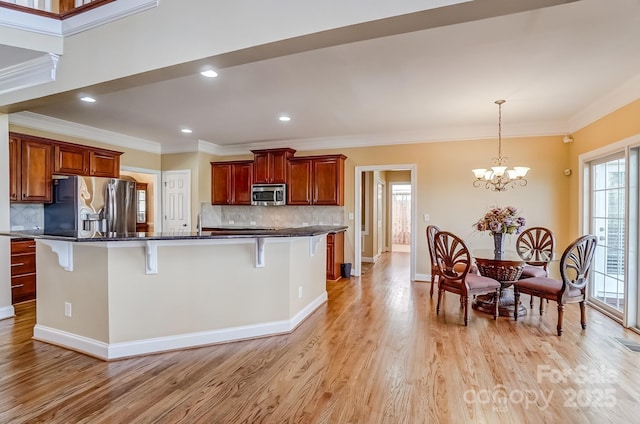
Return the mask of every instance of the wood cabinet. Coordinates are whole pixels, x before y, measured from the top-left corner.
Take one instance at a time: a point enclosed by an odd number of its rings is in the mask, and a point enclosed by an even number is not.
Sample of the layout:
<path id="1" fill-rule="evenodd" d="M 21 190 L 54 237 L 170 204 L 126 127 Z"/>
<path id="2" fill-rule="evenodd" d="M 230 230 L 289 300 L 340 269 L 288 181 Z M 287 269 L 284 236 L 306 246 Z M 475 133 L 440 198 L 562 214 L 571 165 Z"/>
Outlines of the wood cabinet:
<path id="1" fill-rule="evenodd" d="M 211 187 L 211 203 L 221 205 L 251 205 L 251 186 L 253 179 L 253 161 L 231 161 L 229 162 L 211 162 L 211 174 L 212 178 Z"/>
<path id="2" fill-rule="evenodd" d="M 9 132 L 10 181 L 10 201 L 24 203 L 47 203 L 51 201 L 52 174 L 96 176 L 119 178 L 120 158 L 121 152 L 63 142 L 40 137 Z"/>
<path id="3" fill-rule="evenodd" d="M 54 145 L 54 173 L 62 174 L 81 175 L 89 175 L 89 150 L 81 146 L 69 145 Z"/>
<path id="4" fill-rule="evenodd" d="M 54 146 L 54 173 L 58 174 L 73 175 L 79 175 L 103 177 L 118 178 L 120 166 L 119 160 L 121 153 L 102 149 L 98 149 L 84 146 L 69 144 L 56 143 Z"/>
<path id="5" fill-rule="evenodd" d="M 53 149 L 51 145 L 37 140 L 23 139 L 10 133 L 9 139 L 10 179 L 10 201 L 26 203 L 46 203 L 51 201 L 51 190 L 52 176 L 51 157 Z"/>
<path id="6" fill-rule="evenodd" d="M 35 242 L 30 239 L 11 239 L 11 284 L 12 302 L 13 304 L 35 299 L 36 297 L 36 259 Z"/>
<path id="7" fill-rule="evenodd" d="M 341 278 L 341 266 L 344 260 L 344 232 L 340 232 L 336 233 L 331 233 L 327 234 L 327 249 L 326 272 L 326 280 L 337 280 Z"/>
<path id="8" fill-rule="evenodd" d="M 10 136 L 9 139 L 9 161 L 10 165 L 9 180 L 9 193 L 10 201 L 13 202 L 17 201 L 21 196 L 20 190 L 21 186 L 20 184 L 21 180 L 20 169 L 20 141 L 18 138 Z"/>
<path id="9" fill-rule="evenodd" d="M 93 149 L 89 151 L 89 167 L 90 173 L 88 175 L 100 177 L 110 177 L 117 178 L 119 177 L 120 161 L 120 155 L 105 151 Z"/>
<path id="10" fill-rule="evenodd" d="M 276 149 L 252 150 L 254 157 L 253 183 L 268 184 L 287 183 L 287 169 L 288 159 L 292 157 L 295 153 L 295 149 L 285 148 Z"/>
<path id="11" fill-rule="evenodd" d="M 342 206 L 344 202 L 344 162 L 346 158 L 344 155 L 325 155 L 294 158 L 289 158 L 288 177 L 288 205 L 334 205 Z"/>

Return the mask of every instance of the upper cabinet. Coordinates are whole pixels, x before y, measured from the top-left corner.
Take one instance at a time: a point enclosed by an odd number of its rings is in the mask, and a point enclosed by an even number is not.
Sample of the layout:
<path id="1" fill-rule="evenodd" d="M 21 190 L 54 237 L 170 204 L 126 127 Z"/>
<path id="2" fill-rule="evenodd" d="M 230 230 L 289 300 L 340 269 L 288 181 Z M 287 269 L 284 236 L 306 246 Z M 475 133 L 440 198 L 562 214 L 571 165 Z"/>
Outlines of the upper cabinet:
<path id="1" fill-rule="evenodd" d="M 119 177 L 120 161 L 120 155 L 112 152 L 93 149 L 89 151 L 89 167 L 91 176 L 104 177 L 112 177 L 116 178 Z"/>
<path id="2" fill-rule="evenodd" d="M 253 161 L 231 161 L 229 162 L 211 162 L 211 175 L 212 179 L 211 186 L 211 203 L 219 205 L 251 205 L 251 188 L 254 165 Z"/>
<path id="3" fill-rule="evenodd" d="M 118 178 L 120 166 L 120 152 L 114 151 L 58 142 L 54 144 L 54 173 L 58 174 L 73 175 L 79 175 L 103 177 Z"/>
<path id="4" fill-rule="evenodd" d="M 10 201 L 26 203 L 44 203 L 51 202 L 52 170 L 51 163 L 52 145 L 35 140 L 23 139 L 10 133 L 10 141 L 9 145 L 10 151 Z"/>
<path id="5" fill-rule="evenodd" d="M 266 184 L 287 183 L 287 167 L 288 159 L 292 157 L 295 153 L 295 149 L 285 148 L 277 149 L 251 150 L 254 154 L 253 171 L 253 182 L 259 184 Z"/>
<path id="6" fill-rule="evenodd" d="M 60 174 L 70 174 L 74 175 L 78 174 L 85 175 L 89 175 L 89 150 L 81 146 L 69 145 L 56 145 L 54 148 L 54 172 Z"/>
<path id="7" fill-rule="evenodd" d="M 347 156 L 341 155 L 324 155 L 293 158 L 289 159 L 288 205 L 324 205 L 331 206 L 335 205 L 342 206 L 344 202 L 344 162 Z"/>
<path id="8" fill-rule="evenodd" d="M 10 183 L 10 201 L 24 203 L 47 203 L 51 201 L 52 174 L 98 176 L 119 178 L 119 164 L 120 152 L 63 142 L 35 136 L 13 133 L 9 133 Z"/>

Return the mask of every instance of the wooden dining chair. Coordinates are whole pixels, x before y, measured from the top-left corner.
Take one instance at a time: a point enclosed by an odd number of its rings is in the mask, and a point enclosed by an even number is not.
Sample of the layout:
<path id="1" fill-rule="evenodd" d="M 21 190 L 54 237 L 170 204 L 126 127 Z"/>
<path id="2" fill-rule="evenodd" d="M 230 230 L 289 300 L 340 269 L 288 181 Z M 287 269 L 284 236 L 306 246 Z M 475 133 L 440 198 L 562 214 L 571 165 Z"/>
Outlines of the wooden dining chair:
<path id="1" fill-rule="evenodd" d="M 561 281 L 547 277 L 531 277 L 517 281 L 514 285 L 514 295 L 516 304 L 518 304 L 520 294 L 524 293 L 533 296 L 556 301 L 558 306 L 557 335 L 561 336 L 565 304 L 572 303 L 579 303 L 581 311 L 581 327 L 586 330 L 586 316 L 585 305 L 586 291 L 589 274 L 597 244 L 597 237 L 589 234 L 577 239 L 565 249 L 560 261 L 560 269 Z M 518 314 L 514 312 L 514 318 L 517 322 Z"/>
<path id="2" fill-rule="evenodd" d="M 436 233 L 440 231 L 439 227 L 433 225 L 429 225 L 426 229 L 426 235 L 429 254 L 430 258 L 431 268 L 431 279 L 430 298 L 433 298 L 435 280 L 438 276 L 438 268 L 435 255 L 435 245 L 434 247 L 435 237 Z"/>
<path id="3" fill-rule="evenodd" d="M 519 255 L 526 263 L 521 274 L 520 279 L 535 277 L 548 277 L 548 265 L 551 259 L 553 259 L 555 252 L 555 237 L 551 230 L 544 227 L 530 227 L 521 233 L 516 240 L 516 250 Z M 530 300 L 530 307 L 533 308 L 534 298 L 533 295 Z M 541 298 L 540 303 L 540 311 L 543 312 L 543 303 Z"/>
<path id="4" fill-rule="evenodd" d="M 470 272 L 472 268 L 472 260 L 469 250 L 463 240 L 452 233 L 445 231 L 438 231 L 434 238 L 435 257 L 438 268 L 438 299 L 435 313 L 439 314 L 444 291 L 448 291 L 459 295 L 461 299 L 461 304 L 464 310 L 464 325 L 468 326 L 468 305 L 470 296 L 493 293 L 499 299 L 501 284 L 497 280 Z M 495 302 L 494 319 L 498 317 L 498 302 Z"/>

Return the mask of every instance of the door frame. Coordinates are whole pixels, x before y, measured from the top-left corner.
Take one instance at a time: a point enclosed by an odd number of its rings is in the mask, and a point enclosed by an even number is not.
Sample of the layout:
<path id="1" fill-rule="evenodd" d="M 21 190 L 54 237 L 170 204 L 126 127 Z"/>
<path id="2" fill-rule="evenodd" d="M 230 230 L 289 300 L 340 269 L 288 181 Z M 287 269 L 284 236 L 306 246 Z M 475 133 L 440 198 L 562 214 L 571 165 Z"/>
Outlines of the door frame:
<path id="1" fill-rule="evenodd" d="M 410 277 L 411 281 L 415 281 L 416 277 L 416 240 L 417 206 L 416 197 L 417 189 L 417 164 L 401 164 L 397 165 L 381 165 L 355 166 L 355 190 L 354 239 L 354 262 L 352 270 L 353 275 L 357 276 L 361 276 L 362 244 L 362 212 L 362 177 L 364 172 L 369 171 L 410 171 L 411 177 L 412 199 L 411 197 L 411 241 L 410 264 Z"/>
<path id="2" fill-rule="evenodd" d="M 162 232 L 164 221 L 161 217 L 163 216 L 162 205 L 162 196 L 158 187 L 162 184 L 161 180 L 162 172 L 158 170 L 147 169 L 127 166 L 122 166 L 120 171 L 153 175 L 154 177 L 153 192 L 152 194 L 154 201 L 153 205 L 154 209 L 153 224 L 154 222 L 154 232 Z"/>

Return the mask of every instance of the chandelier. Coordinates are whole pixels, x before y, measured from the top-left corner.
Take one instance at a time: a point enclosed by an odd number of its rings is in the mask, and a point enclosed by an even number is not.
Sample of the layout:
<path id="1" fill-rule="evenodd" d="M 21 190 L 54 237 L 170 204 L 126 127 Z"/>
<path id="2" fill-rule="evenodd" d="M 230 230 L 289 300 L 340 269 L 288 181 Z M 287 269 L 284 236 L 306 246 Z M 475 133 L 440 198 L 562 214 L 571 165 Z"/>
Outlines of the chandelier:
<path id="1" fill-rule="evenodd" d="M 508 169 L 504 165 L 507 161 L 508 157 L 503 157 L 501 151 L 501 122 L 502 118 L 501 109 L 506 100 L 498 100 L 494 102 L 499 106 L 498 141 L 498 156 L 492 159 L 496 166 L 492 166 L 491 169 L 481 168 L 471 170 L 476 178 L 473 183 L 474 187 L 478 187 L 482 186 L 493 191 L 506 191 L 509 186 L 514 187 L 518 184 L 521 186 L 527 186 L 527 180 L 524 178 L 530 168 L 517 166 L 512 169 Z"/>

